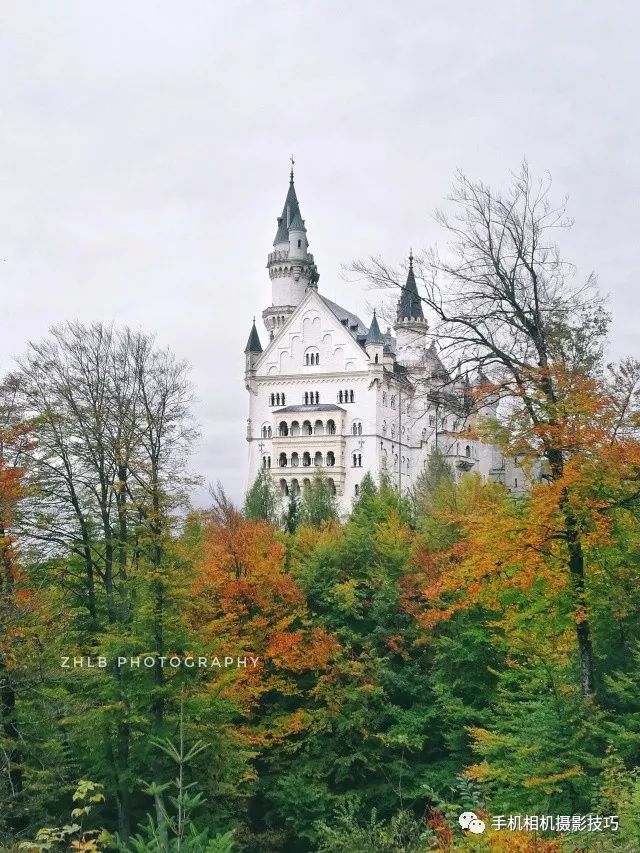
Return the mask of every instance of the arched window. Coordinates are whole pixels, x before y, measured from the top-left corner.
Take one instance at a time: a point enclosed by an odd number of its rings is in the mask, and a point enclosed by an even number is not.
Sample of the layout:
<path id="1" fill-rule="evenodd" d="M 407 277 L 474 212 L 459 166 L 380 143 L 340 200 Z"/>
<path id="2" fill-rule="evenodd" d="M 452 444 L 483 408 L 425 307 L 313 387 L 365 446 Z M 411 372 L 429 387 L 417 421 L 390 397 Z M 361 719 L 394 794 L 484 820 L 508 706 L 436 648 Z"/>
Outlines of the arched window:
<path id="1" fill-rule="evenodd" d="M 324 435 L 324 425 L 322 421 L 320 420 L 316 420 L 314 426 L 314 435 Z"/>
<path id="2" fill-rule="evenodd" d="M 279 436 L 281 437 L 285 437 L 289 435 L 288 427 L 287 423 L 285 421 L 281 421 L 279 425 Z"/>
<path id="3" fill-rule="evenodd" d="M 354 421 L 352 425 L 352 434 L 355 435 L 362 435 L 362 425 L 360 421 Z"/>
<path id="4" fill-rule="evenodd" d="M 349 393 L 349 402 L 353 403 L 354 401 L 354 392 L 352 389 Z"/>
<path id="5" fill-rule="evenodd" d="M 299 457 L 298 453 L 294 452 L 291 456 L 291 467 L 298 467 L 299 465 Z"/>
<path id="6" fill-rule="evenodd" d="M 267 425 L 263 425 L 262 430 L 262 436 L 263 438 L 267 438 L 268 431 L 268 427 Z"/>
<path id="7" fill-rule="evenodd" d="M 309 452 L 304 452 L 303 454 L 302 463 L 303 467 L 310 467 L 311 465 L 311 457 Z"/>
<path id="8" fill-rule="evenodd" d="M 358 422 L 358 435 L 362 435 L 362 426 L 361 422 Z"/>
<path id="9" fill-rule="evenodd" d="M 306 349 L 308 350 L 305 353 L 305 365 L 310 366 L 314 366 L 319 365 L 319 351 L 314 347 Z"/>
<path id="10" fill-rule="evenodd" d="M 335 456 L 333 452 L 330 450 L 327 454 L 326 459 L 326 463 L 327 467 L 331 467 L 335 466 Z"/>
<path id="11" fill-rule="evenodd" d="M 299 483 L 297 479 L 293 479 L 291 482 L 291 492 L 295 495 L 299 495 L 301 490 L 300 487 Z"/>
<path id="12" fill-rule="evenodd" d="M 354 453 L 352 456 L 352 466 L 355 467 L 356 467 L 357 461 L 357 455 Z"/>
<path id="13" fill-rule="evenodd" d="M 333 479 L 332 478 L 328 478 L 327 483 L 330 491 L 332 495 L 336 496 L 336 487 Z"/>
<path id="14" fill-rule="evenodd" d="M 280 454 L 279 459 L 279 467 L 287 467 L 287 459 L 286 452 L 285 454 L 284 452 Z"/>
<path id="15" fill-rule="evenodd" d="M 343 392 L 341 389 L 338 393 L 338 402 L 341 403 L 343 402 Z"/>
<path id="16" fill-rule="evenodd" d="M 318 404 L 319 404 L 319 392 L 315 392 L 315 403 Z"/>
<path id="17" fill-rule="evenodd" d="M 306 435 L 307 436 L 312 434 L 312 426 L 310 421 L 309 420 L 305 420 L 302 425 L 302 435 Z"/>
<path id="18" fill-rule="evenodd" d="M 319 450 L 315 453 L 314 460 L 314 464 L 317 468 L 322 466 L 322 454 Z"/>
<path id="19" fill-rule="evenodd" d="M 335 422 L 331 419 L 330 418 L 327 422 L 327 433 L 328 435 L 332 435 L 336 434 L 336 427 Z"/>
<path id="20" fill-rule="evenodd" d="M 310 484 L 310 480 L 307 478 L 306 477 L 303 481 L 303 489 L 305 489 L 309 488 Z"/>
<path id="21" fill-rule="evenodd" d="M 267 457 L 266 455 L 262 457 L 262 468 L 265 469 L 267 468 Z"/>
<path id="22" fill-rule="evenodd" d="M 287 483 L 285 479 L 281 479 L 280 482 L 280 487 L 282 495 L 285 496 L 289 494 Z"/>
<path id="23" fill-rule="evenodd" d="M 276 405 L 280 406 L 280 394 L 278 393 L 276 393 Z"/>
<path id="24" fill-rule="evenodd" d="M 267 436 L 268 438 L 272 438 L 272 428 L 270 424 L 267 429 Z"/>
<path id="25" fill-rule="evenodd" d="M 304 397 L 304 404 L 307 405 L 309 404 L 309 393 L 307 392 L 305 392 Z"/>
<path id="26" fill-rule="evenodd" d="M 361 454 L 358 454 L 357 457 L 357 467 L 362 467 L 362 458 Z"/>
<path id="27" fill-rule="evenodd" d="M 272 393 L 270 396 L 270 405 L 273 406 L 275 405 L 275 395 Z"/>
<path id="28" fill-rule="evenodd" d="M 271 469 L 271 457 L 269 454 L 267 457 L 267 468 Z"/>
<path id="29" fill-rule="evenodd" d="M 355 496 L 359 496 L 360 492 L 360 486 L 359 484 L 355 484 L 354 488 L 354 492 Z"/>
<path id="30" fill-rule="evenodd" d="M 469 445 L 466 445 L 465 450 L 465 456 L 468 458 L 472 457 L 471 456 L 471 449 Z"/>
<path id="31" fill-rule="evenodd" d="M 376 364 L 379 363 L 379 356 L 376 352 L 374 360 Z"/>
<path id="32" fill-rule="evenodd" d="M 298 421 L 293 421 L 291 424 L 290 431 L 290 435 L 293 436 L 299 436 L 300 434 L 300 425 Z"/>
<path id="33" fill-rule="evenodd" d="M 284 406 L 286 401 L 284 392 L 281 396 L 282 404 Z"/>

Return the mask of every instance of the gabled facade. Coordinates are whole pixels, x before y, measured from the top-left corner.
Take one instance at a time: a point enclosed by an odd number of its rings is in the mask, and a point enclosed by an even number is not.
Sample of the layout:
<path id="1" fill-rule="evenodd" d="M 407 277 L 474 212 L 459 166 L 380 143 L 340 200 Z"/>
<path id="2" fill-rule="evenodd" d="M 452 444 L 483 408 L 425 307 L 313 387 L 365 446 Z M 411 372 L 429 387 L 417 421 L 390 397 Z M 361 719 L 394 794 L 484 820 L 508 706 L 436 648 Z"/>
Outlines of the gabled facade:
<path id="1" fill-rule="evenodd" d="M 245 382 L 249 395 L 247 438 L 249 449 L 249 485 L 263 468 L 269 471 L 284 498 L 291 493 L 300 494 L 317 468 L 321 468 L 334 488 L 342 514 L 348 514 L 367 470 L 377 481 L 384 473 L 398 490 L 409 491 L 426 465 L 430 453 L 438 447 L 458 475 L 468 470 L 499 480 L 517 492 L 524 487 L 524 475 L 504 459 L 496 446 L 470 440 L 464 432 L 470 425 L 467 413 L 471 386 L 467 378 L 451 378 L 438 355 L 437 342 L 431 339 L 416 285 L 411 254 L 407 279 L 398 301 L 394 333 L 381 331 L 375 312 L 368 327 L 356 315 L 320 295 L 319 276 L 309 245 L 292 173 L 282 214 L 278 219 L 273 251 L 268 256 L 267 267 L 272 286 L 271 303 L 262 314 L 268 337 L 264 350 L 254 321 L 245 350 L 246 361 Z M 495 407 L 490 406 L 473 416 L 495 415 Z"/>

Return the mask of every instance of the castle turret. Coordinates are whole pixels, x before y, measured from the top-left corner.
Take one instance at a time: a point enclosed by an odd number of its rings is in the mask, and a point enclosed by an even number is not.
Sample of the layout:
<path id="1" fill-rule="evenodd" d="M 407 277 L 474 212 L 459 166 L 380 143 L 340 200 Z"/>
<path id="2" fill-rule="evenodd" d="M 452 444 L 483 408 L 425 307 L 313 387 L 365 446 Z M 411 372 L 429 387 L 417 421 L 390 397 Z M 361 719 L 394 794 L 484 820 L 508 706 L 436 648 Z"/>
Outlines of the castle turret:
<path id="1" fill-rule="evenodd" d="M 247 378 L 254 371 L 256 362 L 263 351 L 256 326 L 254 317 L 252 326 L 245 350 L 245 374 Z"/>
<path id="2" fill-rule="evenodd" d="M 417 288 L 413 266 L 413 256 L 410 252 L 409 259 L 409 268 L 406 282 L 402 289 L 397 308 L 397 316 L 394 328 L 396 335 L 396 356 L 399 363 L 407 365 L 417 365 L 422 363 L 424 359 L 428 325 L 423 313 L 422 304 Z"/>
<path id="3" fill-rule="evenodd" d="M 293 167 L 290 174 L 290 181 L 282 213 L 278 220 L 273 252 L 269 253 L 267 266 L 272 284 L 272 303 L 263 313 L 263 320 L 272 339 L 287 318 L 302 300 L 309 286 L 317 287 L 318 275 L 313 256 L 308 250 L 307 230 L 301 214 L 294 183 Z"/>
<path id="4" fill-rule="evenodd" d="M 365 340 L 365 349 L 370 360 L 370 368 L 379 365 L 381 372 L 383 364 L 384 349 L 385 339 L 380 330 L 375 311 L 374 311 L 372 321 Z"/>

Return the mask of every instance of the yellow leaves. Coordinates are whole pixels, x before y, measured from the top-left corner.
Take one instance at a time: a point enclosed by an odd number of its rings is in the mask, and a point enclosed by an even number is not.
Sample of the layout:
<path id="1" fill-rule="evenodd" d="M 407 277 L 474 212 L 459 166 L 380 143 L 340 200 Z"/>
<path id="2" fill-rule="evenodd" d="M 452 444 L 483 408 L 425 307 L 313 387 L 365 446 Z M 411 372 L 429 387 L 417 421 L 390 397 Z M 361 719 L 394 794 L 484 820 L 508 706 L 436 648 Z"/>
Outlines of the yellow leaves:
<path id="1" fill-rule="evenodd" d="M 584 770 L 577 765 L 559 773 L 542 776 L 531 776 L 522 783 L 525 788 L 534 788 L 541 787 L 548 795 L 559 789 L 557 783 L 575 777 L 584 775 Z"/>

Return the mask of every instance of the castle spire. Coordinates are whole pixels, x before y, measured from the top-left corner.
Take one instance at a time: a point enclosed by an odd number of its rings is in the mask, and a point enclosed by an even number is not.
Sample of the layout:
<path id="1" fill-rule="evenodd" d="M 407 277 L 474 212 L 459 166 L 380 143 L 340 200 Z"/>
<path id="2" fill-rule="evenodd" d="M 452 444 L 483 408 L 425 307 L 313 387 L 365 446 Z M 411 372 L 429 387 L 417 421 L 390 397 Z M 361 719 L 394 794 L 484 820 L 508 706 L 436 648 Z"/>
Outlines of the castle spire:
<path id="1" fill-rule="evenodd" d="M 290 180 L 282 214 L 277 220 L 278 226 L 273 245 L 276 246 L 283 243 L 288 243 L 291 224 L 295 221 L 303 222 L 295 189 L 293 165 L 294 161 L 292 156 L 291 161 Z"/>
<path id="2" fill-rule="evenodd" d="M 418 293 L 413 266 L 413 253 L 410 249 L 409 260 L 409 268 L 406 282 L 402 289 L 401 295 L 398 302 L 397 313 L 397 321 L 415 319 L 424 320 L 424 315 L 421 300 Z"/>
<path id="3" fill-rule="evenodd" d="M 253 354 L 262 353 L 263 350 L 260 341 L 255 322 L 255 318 L 254 316 L 252 326 L 246 347 L 245 348 L 245 354 L 255 353 Z"/>
<path id="4" fill-rule="evenodd" d="M 369 344 L 384 344 L 385 340 L 380 330 L 376 315 L 376 312 L 374 308 L 372 321 L 365 340 L 365 346 Z"/>

